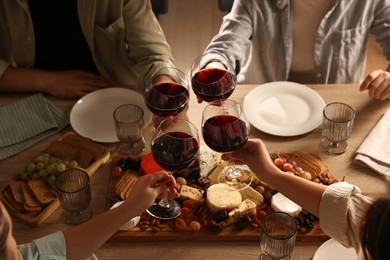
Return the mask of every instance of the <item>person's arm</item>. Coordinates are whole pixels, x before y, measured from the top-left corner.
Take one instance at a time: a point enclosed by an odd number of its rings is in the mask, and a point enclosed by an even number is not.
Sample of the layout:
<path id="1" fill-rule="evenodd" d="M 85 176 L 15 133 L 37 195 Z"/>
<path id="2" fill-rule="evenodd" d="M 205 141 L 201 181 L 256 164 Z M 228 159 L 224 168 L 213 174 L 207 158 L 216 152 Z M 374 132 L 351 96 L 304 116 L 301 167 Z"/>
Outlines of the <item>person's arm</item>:
<path id="1" fill-rule="evenodd" d="M 101 246 L 123 225 L 132 218 L 141 215 L 145 210 L 151 206 L 157 196 L 165 190 L 168 185 L 169 188 L 169 197 L 178 197 L 177 185 L 173 177 L 164 172 L 145 175 L 138 180 L 127 200 L 119 206 L 111 210 L 105 212 L 87 222 L 63 232 L 65 237 L 66 245 L 66 251 L 67 259 L 85 259 Z"/>
<path id="2" fill-rule="evenodd" d="M 0 78 L 0 92 L 17 93 L 41 92 L 62 98 L 80 98 L 86 94 L 98 89 L 116 85 L 112 81 L 95 74 L 80 70 L 60 71 L 52 71 L 33 69 L 8 67 Z"/>
<path id="3" fill-rule="evenodd" d="M 310 212 L 318 216 L 322 196 L 326 189 L 325 185 L 318 184 L 285 172 L 276 167 L 273 162 L 266 147 L 262 141 L 258 139 L 249 139 L 243 148 L 233 152 L 231 155 L 227 154 L 223 154 L 223 159 L 227 159 L 232 156 L 247 164 L 250 168 L 257 176 L 260 179 L 273 187 L 284 195 Z"/>

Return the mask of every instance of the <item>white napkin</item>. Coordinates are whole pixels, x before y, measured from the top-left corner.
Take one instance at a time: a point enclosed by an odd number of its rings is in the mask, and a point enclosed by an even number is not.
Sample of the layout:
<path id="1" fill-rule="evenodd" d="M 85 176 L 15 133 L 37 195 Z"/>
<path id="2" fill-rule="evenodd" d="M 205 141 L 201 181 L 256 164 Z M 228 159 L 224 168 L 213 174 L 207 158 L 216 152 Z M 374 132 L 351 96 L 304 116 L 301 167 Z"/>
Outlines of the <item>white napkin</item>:
<path id="1" fill-rule="evenodd" d="M 61 111 L 50 102 L 40 93 L 39 93 L 0 108 L 0 160 L 22 151 L 36 143 L 58 132 L 70 123 Z"/>
<path id="2" fill-rule="evenodd" d="M 355 162 L 369 167 L 375 171 L 383 175 L 388 178 L 390 177 L 390 109 L 388 109 L 359 147 L 356 152 Z"/>

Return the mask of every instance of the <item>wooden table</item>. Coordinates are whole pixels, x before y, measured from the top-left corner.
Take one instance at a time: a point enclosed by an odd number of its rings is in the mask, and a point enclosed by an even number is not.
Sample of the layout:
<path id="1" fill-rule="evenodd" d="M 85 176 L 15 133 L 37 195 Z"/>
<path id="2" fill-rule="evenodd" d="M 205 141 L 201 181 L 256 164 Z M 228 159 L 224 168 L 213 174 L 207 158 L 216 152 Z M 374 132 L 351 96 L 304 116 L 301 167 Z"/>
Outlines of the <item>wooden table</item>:
<path id="1" fill-rule="evenodd" d="M 354 153 L 360 144 L 385 111 L 390 105 L 390 101 L 381 101 L 371 100 L 366 93 L 358 92 L 358 85 L 309 85 L 322 96 L 326 103 L 340 101 L 350 104 L 356 110 L 356 118 L 353 132 L 349 141 L 350 146 L 347 152 L 338 156 L 332 156 L 326 155 L 320 151 L 319 144 L 321 137 L 320 127 L 304 135 L 293 137 L 277 137 L 266 134 L 252 127 L 251 132 L 252 137 L 260 138 L 264 140 L 270 152 L 282 151 L 287 152 L 303 151 L 319 154 L 326 163 L 336 177 L 340 179 L 345 175 L 345 180 L 360 187 L 365 194 L 377 194 L 386 188 L 383 180 L 376 172 L 353 163 Z M 245 242 L 228 242 L 224 241 L 216 242 L 175 242 L 160 242 L 107 243 L 95 253 L 99 259 L 203 259 L 259 259 L 260 254 L 259 241 Z M 49 143 L 71 129 L 70 127 L 57 135 L 53 136 L 14 156 L 0 161 L 0 186 L 4 184 L 15 176 L 19 168 L 46 148 Z M 71 227 L 62 223 L 60 217 L 61 209 L 57 211 L 38 227 L 31 227 L 16 219 L 13 230 L 17 243 L 25 243 L 37 238 L 59 230 L 63 230 Z M 91 178 L 92 192 L 92 208 L 95 215 L 106 210 L 107 192 L 110 168 L 109 162 L 96 171 Z M 321 242 L 298 242 L 292 256 L 296 259 L 311 259 Z M 197 104 L 193 92 L 187 117 L 197 126 L 200 127 L 202 109 L 207 104 Z M 244 96 L 257 85 L 239 85 L 231 98 L 242 103 Z M 68 115 L 75 101 L 61 100 L 52 97 L 48 98 Z M 4 105 L 15 101 L 28 95 L 11 95 L 1 94 L 0 99 L 0 105 Z M 108 148 L 114 149 L 115 145 L 109 143 Z"/>

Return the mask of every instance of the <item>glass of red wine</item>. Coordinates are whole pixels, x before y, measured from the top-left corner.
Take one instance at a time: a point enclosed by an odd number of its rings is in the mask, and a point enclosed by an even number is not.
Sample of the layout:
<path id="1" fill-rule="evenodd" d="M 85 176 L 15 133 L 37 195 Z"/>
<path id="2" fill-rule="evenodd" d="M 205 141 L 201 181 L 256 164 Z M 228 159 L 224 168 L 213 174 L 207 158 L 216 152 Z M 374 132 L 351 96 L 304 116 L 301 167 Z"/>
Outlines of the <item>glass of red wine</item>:
<path id="1" fill-rule="evenodd" d="M 174 117 L 185 109 L 189 101 L 189 82 L 185 74 L 176 68 L 172 67 L 161 67 L 154 72 L 146 75 L 145 78 L 145 87 L 144 100 L 147 107 L 154 115 L 153 120 L 144 126 L 143 137 L 146 143 L 150 144 L 155 131 L 156 126 L 164 119 Z"/>
<path id="2" fill-rule="evenodd" d="M 156 133 L 152 141 L 151 150 L 154 160 L 165 170 L 170 173 L 185 169 L 198 157 L 199 141 L 197 128 L 190 122 L 186 120 L 177 118 L 168 118 L 163 120 L 157 128 Z M 146 211 L 151 215 L 157 218 L 164 219 L 172 219 L 178 217 L 181 213 L 181 206 L 175 199 L 168 199 L 165 193 L 161 200 L 157 199 L 151 207 Z"/>
<path id="3" fill-rule="evenodd" d="M 224 55 L 217 53 L 206 53 L 195 59 L 191 67 L 191 82 L 192 88 L 197 97 L 207 102 L 220 101 L 226 100 L 233 92 L 236 86 L 236 76 L 234 68 L 229 61 Z"/>
<path id="4" fill-rule="evenodd" d="M 241 105 L 233 100 L 228 99 L 224 101 L 216 101 L 207 105 L 203 111 L 202 118 L 202 135 L 207 146 L 217 152 L 224 153 L 232 152 L 242 147 L 247 142 L 249 135 L 250 126 L 244 115 Z M 226 188 L 230 190 L 240 190 L 246 188 L 252 182 L 253 178 L 252 173 L 246 165 L 235 164 L 232 160 L 230 164 L 223 169 L 218 177 L 219 183 L 224 183 Z"/>

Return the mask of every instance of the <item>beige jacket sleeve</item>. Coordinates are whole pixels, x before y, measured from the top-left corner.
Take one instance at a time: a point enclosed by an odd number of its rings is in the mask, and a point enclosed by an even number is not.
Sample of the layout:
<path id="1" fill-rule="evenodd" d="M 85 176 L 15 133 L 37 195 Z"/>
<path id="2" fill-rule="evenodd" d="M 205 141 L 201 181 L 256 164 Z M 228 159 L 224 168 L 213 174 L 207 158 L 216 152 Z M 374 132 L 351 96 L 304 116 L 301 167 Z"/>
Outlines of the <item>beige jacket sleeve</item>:
<path id="1" fill-rule="evenodd" d="M 339 182 L 328 187 L 324 193 L 321 200 L 319 213 L 320 225 L 324 232 L 337 241 L 347 247 L 354 247 L 357 252 L 359 248 L 360 234 L 361 226 L 365 216 L 367 208 L 372 204 L 373 199 L 362 195 L 360 189 L 353 185 L 343 182 Z"/>

